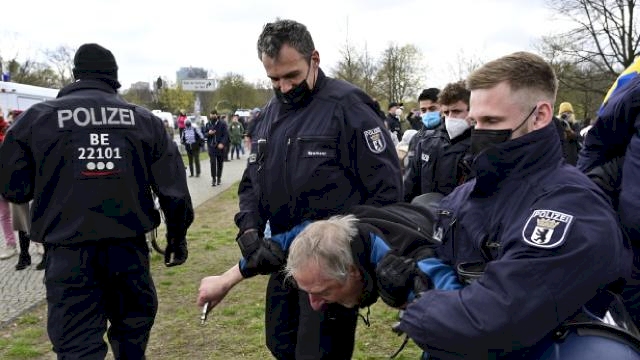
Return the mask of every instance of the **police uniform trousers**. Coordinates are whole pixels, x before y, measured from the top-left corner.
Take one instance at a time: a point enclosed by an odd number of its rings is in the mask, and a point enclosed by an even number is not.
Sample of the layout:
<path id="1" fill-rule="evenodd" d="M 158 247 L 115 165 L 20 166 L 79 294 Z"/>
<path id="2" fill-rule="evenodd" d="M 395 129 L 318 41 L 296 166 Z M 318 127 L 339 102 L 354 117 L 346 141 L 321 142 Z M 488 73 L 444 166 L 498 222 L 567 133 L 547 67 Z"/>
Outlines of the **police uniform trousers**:
<path id="1" fill-rule="evenodd" d="M 267 287 L 265 325 L 267 346 L 275 358 L 281 360 L 316 360 L 323 359 L 342 360 L 351 359 L 353 351 L 358 312 L 357 308 L 350 309 L 336 304 L 331 304 L 323 311 L 315 311 L 311 307 L 307 293 L 299 290 L 289 280 L 285 280 L 285 275 L 282 271 L 271 275 Z"/>
<path id="2" fill-rule="evenodd" d="M 105 359 L 107 347 L 102 337 L 107 329 L 107 319 L 110 324 L 107 334 L 115 359 L 143 359 L 150 333 L 158 307 L 156 291 L 149 269 L 149 253 L 144 235 L 135 238 L 125 239 L 104 239 L 99 241 L 78 243 L 70 246 L 50 245 L 46 264 L 45 281 L 48 306 L 48 334 L 59 360 L 78 359 Z"/>

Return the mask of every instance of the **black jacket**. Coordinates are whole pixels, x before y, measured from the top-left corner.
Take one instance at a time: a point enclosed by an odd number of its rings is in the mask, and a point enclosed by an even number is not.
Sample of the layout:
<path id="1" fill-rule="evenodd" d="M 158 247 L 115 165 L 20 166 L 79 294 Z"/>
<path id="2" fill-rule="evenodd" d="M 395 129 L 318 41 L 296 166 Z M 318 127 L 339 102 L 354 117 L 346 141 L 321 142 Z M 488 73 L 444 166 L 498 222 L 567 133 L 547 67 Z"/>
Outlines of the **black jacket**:
<path id="1" fill-rule="evenodd" d="M 326 77 L 320 69 L 317 81 L 310 99 L 298 106 L 286 106 L 273 97 L 263 111 L 252 135 L 251 153 L 239 187 L 240 212 L 234 218 L 241 231 L 251 228 L 263 229 L 268 219 L 274 234 L 285 232 L 304 221 L 325 218 L 357 204 L 382 205 L 401 201 L 401 179 L 398 159 L 389 134 L 385 129 L 382 120 L 375 112 L 372 99 L 354 85 Z"/>
<path id="2" fill-rule="evenodd" d="M 386 117 L 385 120 L 385 124 L 390 132 L 396 136 L 399 142 L 402 138 L 402 134 L 400 121 L 396 116 L 389 113 Z"/>
<path id="3" fill-rule="evenodd" d="M 222 120 L 219 119 L 213 122 L 210 120 L 204 125 L 202 133 L 207 138 L 208 152 L 211 154 L 220 153 L 218 154 L 223 154 L 225 149 L 218 149 L 216 145 L 221 144 L 228 148 L 229 140 L 229 134 L 227 124 Z M 215 131 L 213 134 L 209 134 L 209 130 Z"/>
<path id="4" fill-rule="evenodd" d="M 193 210 L 182 160 L 175 143 L 168 138 L 161 120 L 145 109 L 126 102 L 107 84 L 96 80 L 81 80 L 61 89 L 57 99 L 36 104 L 24 112 L 9 130 L 0 151 L 0 181 L 3 197 L 12 202 L 23 203 L 33 199 L 32 212 L 31 239 L 38 242 L 69 245 L 84 241 L 129 238 L 141 235 L 159 226 L 160 214 L 154 208 L 151 191 L 157 194 L 166 217 L 168 237 L 184 239 L 187 229 L 193 220 Z"/>

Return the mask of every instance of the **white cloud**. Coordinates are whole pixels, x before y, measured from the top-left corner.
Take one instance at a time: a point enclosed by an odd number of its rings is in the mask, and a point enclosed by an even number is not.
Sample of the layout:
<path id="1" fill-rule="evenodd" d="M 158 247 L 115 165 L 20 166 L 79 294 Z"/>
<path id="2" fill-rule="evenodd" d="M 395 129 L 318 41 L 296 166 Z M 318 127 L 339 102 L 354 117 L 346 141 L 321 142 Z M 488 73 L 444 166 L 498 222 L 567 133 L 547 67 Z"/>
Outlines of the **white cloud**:
<path id="1" fill-rule="evenodd" d="M 159 74 L 174 80 L 176 71 L 183 66 L 205 67 L 219 76 L 232 72 L 243 74 L 248 81 L 265 80 L 264 70 L 256 54 L 256 40 L 264 24 L 278 17 L 295 19 L 308 26 L 321 56 L 321 66 L 328 72 L 340 58 L 339 52 L 347 39 L 360 49 L 366 45 L 371 55 L 378 56 L 392 41 L 401 44 L 413 43 L 421 49 L 428 71 L 425 86 L 442 86 L 451 79 L 450 69 L 461 49 L 468 55 L 475 55 L 487 60 L 518 50 L 533 50 L 532 41 L 553 30 L 549 12 L 544 8 L 544 0 L 465 0 L 443 1 L 405 0 L 327 0 L 315 3 L 289 0 L 247 0 L 223 1 L 185 0 L 173 2 L 130 0 L 63 0 L 59 1 L 31 0 L 29 17 L 8 16 L 3 19 L 3 30 L 0 34 L 0 55 L 9 58 L 17 54 L 20 58 L 41 56 L 40 50 L 65 44 L 76 47 L 86 42 L 96 42 L 112 50 L 118 62 L 120 79 L 125 87 L 136 81 L 153 81 Z"/>

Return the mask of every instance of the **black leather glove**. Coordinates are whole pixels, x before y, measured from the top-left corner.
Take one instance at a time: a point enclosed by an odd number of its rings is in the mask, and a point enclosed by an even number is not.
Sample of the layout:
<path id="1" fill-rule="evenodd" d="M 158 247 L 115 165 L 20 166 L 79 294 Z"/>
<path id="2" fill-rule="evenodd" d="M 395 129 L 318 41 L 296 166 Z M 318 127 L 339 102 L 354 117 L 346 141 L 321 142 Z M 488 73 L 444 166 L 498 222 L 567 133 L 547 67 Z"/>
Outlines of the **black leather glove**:
<path id="1" fill-rule="evenodd" d="M 186 237 L 181 239 L 168 239 L 166 248 L 165 249 L 165 266 L 170 267 L 180 265 L 186 261 L 188 257 L 188 251 Z"/>
<path id="2" fill-rule="evenodd" d="M 242 255 L 246 260 L 250 259 L 255 252 L 260 248 L 262 241 L 259 232 L 255 229 L 248 229 L 238 236 L 236 240 L 240 248 Z"/>
<path id="3" fill-rule="evenodd" d="M 413 291 L 418 295 L 419 293 L 427 290 L 431 287 L 428 278 L 421 276 L 415 260 L 411 258 L 399 256 L 391 253 L 387 253 L 376 267 L 376 274 L 379 294 L 381 298 L 387 305 L 397 308 L 407 303 L 410 292 Z"/>
<path id="4" fill-rule="evenodd" d="M 262 239 L 259 247 L 250 258 L 245 258 L 246 262 L 245 266 L 240 270 L 244 278 L 248 278 L 259 274 L 264 275 L 270 274 L 278 271 L 282 269 L 286 262 L 286 255 L 278 244 L 268 239 Z"/>

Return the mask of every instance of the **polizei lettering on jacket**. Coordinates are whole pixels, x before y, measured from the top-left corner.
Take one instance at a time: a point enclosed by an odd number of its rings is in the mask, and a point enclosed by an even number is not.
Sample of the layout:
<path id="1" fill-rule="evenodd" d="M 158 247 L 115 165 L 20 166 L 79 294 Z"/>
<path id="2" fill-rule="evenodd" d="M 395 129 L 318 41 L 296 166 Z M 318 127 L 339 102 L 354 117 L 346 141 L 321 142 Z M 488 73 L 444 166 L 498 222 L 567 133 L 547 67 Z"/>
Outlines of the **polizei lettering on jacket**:
<path id="1" fill-rule="evenodd" d="M 135 124 L 134 112 L 130 109 L 125 108 L 109 107 L 91 108 L 77 107 L 79 108 L 72 109 L 58 110 L 58 124 L 61 129 L 73 122 L 77 126 L 83 127 L 90 126 L 100 126 L 119 125 L 134 126 Z"/>

